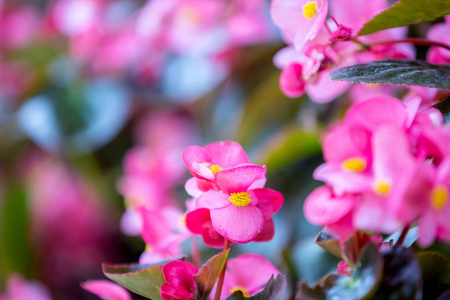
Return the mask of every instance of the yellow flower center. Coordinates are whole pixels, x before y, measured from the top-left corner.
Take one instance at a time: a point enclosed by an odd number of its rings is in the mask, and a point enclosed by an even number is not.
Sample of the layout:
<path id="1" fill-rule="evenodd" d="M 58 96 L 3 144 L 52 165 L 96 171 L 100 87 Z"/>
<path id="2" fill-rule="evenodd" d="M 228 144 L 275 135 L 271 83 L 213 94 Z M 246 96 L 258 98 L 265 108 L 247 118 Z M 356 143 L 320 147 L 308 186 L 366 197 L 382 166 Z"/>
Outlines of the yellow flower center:
<path id="1" fill-rule="evenodd" d="M 249 194 L 246 192 L 240 192 L 238 193 L 232 193 L 229 198 L 229 201 L 234 205 L 237 207 L 243 207 L 249 205 L 250 202 L 251 204 L 251 199 Z"/>
<path id="2" fill-rule="evenodd" d="M 198 11 L 193 8 L 189 7 L 184 7 L 179 10 L 178 15 L 179 18 L 186 23 L 194 25 L 199 24 L 201 20 L 201 16 L 198 12 Z"/>
<path id="3" fill-rule="evenodd" d="M 230 290 L 231 295 L 232 294 L 237 291 L 241 291 L 244 297 L 249 297 L 250 295 L 248 291 L 245 288 L 238 286 L 235 287 Z"/>
<path id="4" fill-rule="evenodd" d="M 441 210 L 447 205 L 448 201 L 448 189 L 444 186 L 440 185 L 436 187 L 435 187 L 432 192 L 432 207 L 437 210 Z"/>
<path id="5" fill-rule="evenodd" d="M 390 182 L 386 180 L 377 180 L 374 184 L 374 190 L 377 194 L 381 196 L 385 196 L 389 194 L 391 190 L 392 186 Z"/>
<path id="6" fill-rule="evenodd" d="M 224 169 L 217 165 L 213 164 L 208 168 L 213 172 L 213 176 L 214 175 L 218 172 L 223 170 Z"/>
<path id="7" fill-rule="evenodd" d="M 153 246 L 149 245 L 151 244 L 146 244 L 145 249 L 146 251 L 150 251 L 149 252 L 154 250 Z"/>
<path id="8" fill-rule="evenodd" d="M 346 171 L 357 172 L 357 173 L 361 172 L 365 170 L 367 166 L 367 164 L 366 160 L 358 157 L 351 157 L 342 162 L 341 167 Z"/>
<path id="9" fill-rule="evenodd" d="M 178 224 L 182 227 L 186 227 L 186 216 L 188 215 L 184 214 L 179 218 Z"/>
<path id="10" fill-rule="evenodd" d="M 308 19 L 310 19 L 316 15 L 317 13 L 317 8 L 316 1 L 310 1 L 312 2 L 308 2 L 304 5 L 303 6 L 303 12 L 304 16 Z"/>

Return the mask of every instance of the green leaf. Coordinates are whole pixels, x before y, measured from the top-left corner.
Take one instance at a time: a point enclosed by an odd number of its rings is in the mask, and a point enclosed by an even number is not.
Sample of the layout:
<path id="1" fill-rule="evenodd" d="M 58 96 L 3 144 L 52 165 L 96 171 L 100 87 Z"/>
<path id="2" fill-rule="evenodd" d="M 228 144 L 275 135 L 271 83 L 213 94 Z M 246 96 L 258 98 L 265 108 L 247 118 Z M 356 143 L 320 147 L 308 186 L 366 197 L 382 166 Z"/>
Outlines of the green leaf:
<path id="1" fill-rule="evenodd" d="M 376 291 L 382 277 L 383 267 L 383 258 L 375 244 L 369 243 L 364 248 L 360 255 L 360 258 L 356 268 L 351 276 L 330 275 L 313 287 L 308 287 L 305 282 L 300 283 L 296 299 L 300 300 L 323 299 L 356 299 L 369 299 Z"/>
<path id="2" fill-rule="evenodd" d="M 315 242 L 317 244 L 322 248 L 328 252 L 338 257 L 343 259 L 339 241 L 339 236 L 337 236 L 330 232 L 327 228 L 323 228 L 316 237 Z"/>
<path id="3" fill-rule="evenodd" d="M 450 263 L 445 256 L 438 252 L 434 251 L 425 251 L 423 252 L 418 252 L 417 257 L 419 261 L 422 272 L 423 284 L 423 299 L 434 299 L 438 298 L 441 294 L 450 289 Z"/>
<path id="4" fill-rule="evenodd" d="M 224 266 L 229 254 L 229 249 L 214 256 L 203 265 L 200 269 L 198 274 L 193 276 L 196 284 L 197 289 L 196 300 L 207 300 L 211 291 L 221 272 Z"/>
<path id="5" fill-rule="evenodd" d="M 447 98 L 439 102 L 434 105 L 433 106 L 441 112 L 444 118 L 444 122 L 447 124 L 450 123 L 450 97 L 447 97 Z"/>
<path id="6" fill-rule="evenodd" d="M 276 278 L 272 275 L 268 282 L 262 291 L 253 296 L 245 298 L 241 291 L 237 291 L 227 298 L 227 300 L 241 300 L 245 299 L 252 300 L 276 300 L 280 299 L 286 285 L 286 280 L 284 275 L 279 274 Z"/>
<path id="7" fill-rule="evenodd" d="M 402 246 L 394 246 L 388 248 L 382 252 L 384 260 L 384 273 L 383 279 L 376 294 L 373 298 L 375 300 L 385 300 L 408 299 L 417 300 L 422 299 L 422 276 L 419 262 L 416 257 L 414 251 L 410 248 L 406 248 Z"/>
<path id="8" fill-rule="evenodd" d="M 381 60 L 368 63 L 344 67 L 329 73 L 331 80 L 346 81 L 354 83 L 390 84 L 401 85 L 411 85 L 429 87 L 450 90 L 450 74 L 448 68 L 441 66 L 429 64 L 423 61 L 403 60 Z"/>
<path id="9" fill-rule="evenodd" d="M 163 300 L 160 296 L 160 291 L 161 287 L 165 281 L 162 271 L 162 263 L 154 266 L 141 269 L 142 266 L 136 265 L 113 265 L 103 264 L 103 272 L 105 276 L 126 288 L 133 292 L 149 299 L 158 300 Z"/>
<path id="10" fill-rule="evenodd" d="M 369 34 L 385 29 L 415 24 L 424 21 L 430 21 L 443 16 L 450 14 L 450 0 L 399 0 L 397 3 L 374 17 L 365 24 L 358 34 L 360 36 Z"/>

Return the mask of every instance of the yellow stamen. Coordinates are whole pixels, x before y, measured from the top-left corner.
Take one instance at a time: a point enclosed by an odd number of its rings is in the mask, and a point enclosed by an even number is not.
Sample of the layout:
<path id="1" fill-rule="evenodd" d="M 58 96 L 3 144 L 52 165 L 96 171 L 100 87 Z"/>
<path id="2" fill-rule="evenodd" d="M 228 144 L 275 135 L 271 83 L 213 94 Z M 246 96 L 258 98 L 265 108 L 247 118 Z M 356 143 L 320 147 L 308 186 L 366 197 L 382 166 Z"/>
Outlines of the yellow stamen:
<path id="1" fill-rule="evenodd" d="M 180 217 L 179 221 L 178 221 L 180 226 L 182 227 L 186 227 L 186 216 L 188 215 L 184 214 Z"/>
<path id="2" fill-rule="evenodd" d="M 154 248 L 149 244 L 146 244 L 145 249 L 145 251 L 153 251 Z"/>
<path id="3" fill-rule="evenodd" d="M 447 187 L 441 185 L 434 187 L 432 194 L 432 207 L 437 210 L 441 210 L 447 205 L 448 201 L 448 196 L 449 196 Z"/>
<path id="4" fill-rule="evenodd" d="M 316 1 L 310 1 L 312 2 L 308 2 L 304 5 L 303 6 L 303 12 L 304 16 L 308 19 L 310 19 L 316 15 L 317 13 L 317 8 Z"/>
<path id="5" fill-rule="evenodd" d="M 377 180 L 374 184 L 374 190 L 377 194 L 381 196 L 385 196 L 389 194 L 391 190 L 392 187 L 390 182 L 386 180 Z"/>
<path id="6" fill-rule="evenodd" d="M 361 172 L 365 170 L 367 166 L 367 164 L 366 160 L 358 157 L 351 157 L 342 162 L 341 166 L 343 167 L 341 168 L 347 171 L 357 172 L 357 173 Z"/>
<path id="7" fill-rule="evenodd" d="M 214 164 L 213 164 L 209 167 L 210 169 L 213 173 L 214 176 L 217 172 L 218 172 L 223 170 L 224 169 L 219 166 Z"/>
<path id="8" fill-rule="evenodd" d="M 238 193 L 232 193 L 229 198 L 229 201 L 234 205 L 237 207 L 243 207 L 249 205 L 250 202 L 251 204 L 251 199 L 249 194 L 245 192 L 240 192 Z"/>
<path id="9" fill-rule="evenodd" d="M 230 290 L 231 295 L 232 294 L 237 291 L 241 291 L 244 297 L 249 297 L 250 295 L 248 291 L 245 288 L 238 286 L 235 287 Z"/>

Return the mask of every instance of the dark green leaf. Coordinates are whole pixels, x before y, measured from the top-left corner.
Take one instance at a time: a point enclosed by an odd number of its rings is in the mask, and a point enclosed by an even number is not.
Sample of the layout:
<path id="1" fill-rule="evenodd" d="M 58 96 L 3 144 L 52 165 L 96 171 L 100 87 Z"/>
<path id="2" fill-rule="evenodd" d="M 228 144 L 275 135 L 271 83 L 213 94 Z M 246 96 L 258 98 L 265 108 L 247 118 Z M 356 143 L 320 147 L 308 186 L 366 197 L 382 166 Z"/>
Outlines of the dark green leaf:
<path id="1" fill-rule="evenodd" d="M 358 35 L 367 35 L 381 30 L 413 24 L 425 21 L 430 21 L 443 16 L 450 14 L 450 0 L 400 0 L 394 5 L 377 15 L 366 23 L 360 31 Z"/>
<path id="2" fill-rule="evenodd" d="M 402 246 L 393 246 L 395 247 L 390 247 L 382 252 L 384 259 L 384 274 L 383 279 L 377 292 L 373 299 L 380 300 L 391 300 L 406 299 L 417 300 L 422 299 L 422 279 L 420 266 L 414 252 L 411 248 L 406 248 Z"/>
<path id="3" fill-rule="evenodd" d="M 150 299 L 157 300 L 163 300 L 160 296 L 160 290 L 162 285 L 165 281 L 162 271 L 162 264 L 142 269 L 137 265 L 111 265 L 103 264 L 103 272 L 105 276 L 126 288 L 135 293 Z"/>
<path id="4" fill-rule="evenodd" d="M 253 296 L 245 298 L 241 291 L 237 291 L 227 298 L 227 300 L 241 300 L 245 299 L 252 300 L 276 300 L 280 299 L 286 285 L 286 280 L 284 275 L 280 274 L 275 278 L 272 274 L 272 276 L 262 291 Z"/>
<path id="5" fill-rule="evenodd" d="M 346 81 L 354 83 L 364 83 L 387 84 L 422 86 L 450 90 L 450 76 L 449 69 L 444 67 L 430 64 L 422 61 L 402 60 L 381 60 L 368 63 L 344 67 L 334 71 L 329 74 L 331 80 Z"/>
<path id="6" fill-rule="evenodd" d="M 300 284 L 296 299 L 301 300 L 324 299 L 340 299 L 345 300 L 368 299 L 375 293 L 381 280 L 383 269 L 383 258 L 375 244 L 369 243 L 364 248 L 360 255 L 360 259 L 355 270 L 351 276 L 330 275 L 313 287 L 308 287 L 304 282 Z"/>
<path id="7" fill-rule="evenodd" d="M 203 265 L 200 269 L 198 274 L 193 276 L 196 284 L 197 290 L 196 300 L 207 300 L 211 291 L 221 272 L 224 266 L 229 254 L 229 249 L 214 256 Z"/>
<path id="8" fill-rule="evenodd" d="M 447 124 L 450 123 L 450 97 L 447 97 L 447 98 L 435 104 L 433 107 L 437 108 L 442 114 L 444 118 L 444 122 Z"/>
<path id="9" fill-rule="evenodd" d="M 425 251 L 417 253 L 417 257 L 420 263 L 421 268 L 423 276 L 423 299 L 435 299 L 447 290 L 450 289 L 450 263 L 445 256 L 438 252 L 434 251 Z"/>
<path id="10" fill-rule="evenodd" d="M 337 236 L 330 232 L 327 228 L 323 228 L 319 233 L 316 238 L 315 241 L 319 246 L 328 252 L 340 258 L 343 258 L 339 242 L 339 236 Z"/>

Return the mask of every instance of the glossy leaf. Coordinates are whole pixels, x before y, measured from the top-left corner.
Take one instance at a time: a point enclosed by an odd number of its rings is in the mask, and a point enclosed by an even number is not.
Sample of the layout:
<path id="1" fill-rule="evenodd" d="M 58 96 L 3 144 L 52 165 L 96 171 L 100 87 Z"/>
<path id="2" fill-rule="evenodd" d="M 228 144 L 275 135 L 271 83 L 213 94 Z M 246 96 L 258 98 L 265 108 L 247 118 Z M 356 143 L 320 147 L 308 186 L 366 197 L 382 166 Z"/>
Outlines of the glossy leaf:
<path id="1" fill-rule="evenodd" d="M 443 16 L 450 14 L 450 0 L 399 0 L 397 3 L 386 10 L 380 13 L 367 22 L 360 31 L 358 35 L 366 35 L 385 29 L 415 24 L 424 21 L 430 21 Z"/>
<path id="2" fill-rule="evenodd" d="M 300 283 L 296 299 L 300 300 L 323 299 L 369 299 L 376 291 L 382 277 L 383 267 L 383 258 L 375 244 L 370 243 L 366 245 L 361 253 L 360 258 L 356 268 L 351 276 L 330 275 L 313 287 L 307 286 L 305 282 Z"/>
<path id="3" fill-rule="evenodd" d="M 276 300 L 280 299 L 282 295 L 286 285 L 286 280 L 284 275 L 279 274 L 276 278 L 272 275 L 268 282 L 265 286 L 263 290 L 255 295 L 250 297 L 244 297 L 242 291 L 237 291 L 227 298 L 227 300 L 241 300 L 245 299 L 252 300 Z"/>
<path id="4" fill-rule="evenodd" d="M 149 299 L 158 300 L 163 300 L 160 296 L 160 291 L 161 287 L 165 281 L 162 271 L 162 264 L 160 264 L 142 269 L 140 265 L 111 265 L 103 264 L 103 272 L 105 276 L 126 288 L 133 292 Z"/>
<path id="5" fill-rule="evenodd" d="M 334 71 L 329 74 L 331 80 L 346 81 L 354 83 L 388 84 L 401 85 L 411 85 L 429 87 L 450 90 L 450 73 L 448 68 L 441 66 L 433 65 L 422 61 L 402 60 L 381 60 L 368 63 L 344 67 Z"/>
<path id="6" fill-rule="evenodd" d="M 436 299 L 442 294 L 450 288 L 450 263 L 445 256 L 438 252 L 434 251 L 425 251 L 417 253 L 417 257 L 419 261 L 422 272 L 423 280 L 423 299 Z"/>
<path id="7" fill-rule="evenodd" d="M 208 299 L 209 295 L 221 272 L 224 266 L 229 254 L 229 249 L 214 256 L 203 265 L 200 269 L 198 274 L 193 276 L 196 284 L 197 290 L 196 300 L 204 300 Z"/>
<path id="8" fill-rule="evenodd" d="M 395 247 L 390 247 L 382 252 L 384 259 L 384 274 L 383 279 L 377 292 L 373 299 L 380 300 L 411 299 L 422 300 L 422 276 L 419 262 L 416 257 L 414 251 L 410 248 L 406 248 L 402 246 L 393 246 Z"/>
<path id="9" fill-rule="evenodd" d="M 330 232 L 327 228 L 323 228 L 316 237 L 315 242 L 322 248 L 328 252 L 340 258 L 343 258 L 341 250 L 339 241 L 339 237 Z"/>

